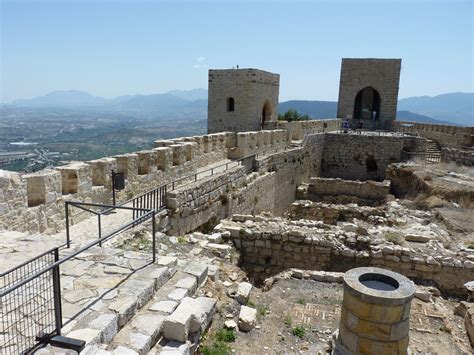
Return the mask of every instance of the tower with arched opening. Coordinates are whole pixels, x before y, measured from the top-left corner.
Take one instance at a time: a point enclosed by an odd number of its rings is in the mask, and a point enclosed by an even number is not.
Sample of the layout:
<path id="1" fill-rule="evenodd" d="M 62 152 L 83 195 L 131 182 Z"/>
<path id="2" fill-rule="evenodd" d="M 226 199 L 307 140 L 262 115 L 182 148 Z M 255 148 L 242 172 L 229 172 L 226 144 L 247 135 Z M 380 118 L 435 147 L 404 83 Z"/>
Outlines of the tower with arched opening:
<path id="1" fill-rule="evenodd" d="M 277 113 L 279 90 L 279 75 L 277 74 L 255 69 L 230 69 L 228 70 L 209 70 L 208 117 L 208 133 L 213 133 L 227 131 L 235 132 L 261 130 L 264 124 L 269 122 L 273 122 L 277 120 Z"/>
<path id="2" fill-rule="evenodd" d="M 354 128 L 381 129 L 390 129 L 392 123 L 396 118 L 399 85 L 399 81 L 401 66 L 401 59 L 343 58 L 342 61 L 338 105 L 337 117 L 350 120 L 350 125 Z"/>

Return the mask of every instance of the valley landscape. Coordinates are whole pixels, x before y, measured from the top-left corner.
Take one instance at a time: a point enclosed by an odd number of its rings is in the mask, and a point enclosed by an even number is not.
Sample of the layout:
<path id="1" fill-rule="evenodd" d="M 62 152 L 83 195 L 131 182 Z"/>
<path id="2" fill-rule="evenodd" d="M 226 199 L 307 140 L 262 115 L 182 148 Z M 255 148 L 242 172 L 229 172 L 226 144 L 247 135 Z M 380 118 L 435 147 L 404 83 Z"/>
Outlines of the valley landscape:
<path id="1" fill-rule="evenodd" d="M 48 167 L 62 165 L 70 161 L 83 161 L 150 148 L 154 139 L 166 139 L 205 134 L 207 127 L 207 89 L 193 89 L 191 90 L 173 90 L 163 94 L 145 95 L 130 95 L 109 99 L 98 97 L 77 90 L 57 91 L 37 98 L 17 100 L 0 107 L 0 167 L 7 170 L 32 172 Z M 474 93 L 451 93 L 432 97 L 412 97 L 399 100 L 397 116 L 397 120 L 436 124 L 472 125 L 474 118 L 473 108 Z M 315 101 L 291 100 L 279 102 L 279 112 L 283 113 L 292 109 L 313 119 L 328 119 L 336 117 L 337 101 Z"/>

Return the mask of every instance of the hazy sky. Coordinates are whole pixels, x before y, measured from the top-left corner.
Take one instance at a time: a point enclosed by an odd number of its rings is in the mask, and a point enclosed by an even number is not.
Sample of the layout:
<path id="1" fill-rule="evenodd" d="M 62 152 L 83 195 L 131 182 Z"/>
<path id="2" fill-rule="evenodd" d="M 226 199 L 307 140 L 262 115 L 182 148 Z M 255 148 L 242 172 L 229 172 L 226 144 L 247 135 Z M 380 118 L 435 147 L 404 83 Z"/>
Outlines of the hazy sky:
<path id="1" fill-rule="evenodd" d="M 207 68 L 253 67 L 281 74 L 280 100 L 297 99 L 337 100 L 341 57 L 387 57 L 402 58 L 400 97 L 430 95 L 456 91 L 473 92 L 473 44 L 474 0 L 350 1 L 191 1 L 133 1 L 83 0 L 43 1 L 1 0 L 1 94 L 4 101 L 41 95 L 56 90 L 76 89 L 107 97 L 129 94 L 151 94 L 176 89 L 207 88 Z"/>

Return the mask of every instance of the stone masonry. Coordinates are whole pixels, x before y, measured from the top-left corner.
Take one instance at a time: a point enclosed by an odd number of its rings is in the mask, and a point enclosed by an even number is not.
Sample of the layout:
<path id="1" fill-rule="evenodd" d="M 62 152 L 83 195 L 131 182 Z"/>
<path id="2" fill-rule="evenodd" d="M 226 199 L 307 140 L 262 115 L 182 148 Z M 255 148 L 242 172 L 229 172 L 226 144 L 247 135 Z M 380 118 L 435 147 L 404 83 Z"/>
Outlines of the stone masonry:
<path id="1" fill-rule="evenodd" d="M 348 58 L 343 58 L 342 61 L 339 93 L 337 117 L 350 119 L 353 125 L 357 127 L 360 120 L 353 119 L 356 95 L 362 90 L 367 87 L 371 87 L 376 90 L 380 97 L 380 110 L 376 128 L 389 129 L 392 123 L 396 118 L 400 71 L 401 69 L 401 59 Z M 371 120 L 363 120 L 364 127 L 371 127 Z"/>
<path id="2" fill-rule="evenodd" d="M 278 101 L 279 91 L 279 74 L 275 74 L 255 69 L 229 69 L 227 70 L 209 70 L 209 79 L 208 118 L 208 133 L 213 133 L 226 131 L 237 132 L 242 132 L 262 129 L 264 123 L 277 120 Z"/>

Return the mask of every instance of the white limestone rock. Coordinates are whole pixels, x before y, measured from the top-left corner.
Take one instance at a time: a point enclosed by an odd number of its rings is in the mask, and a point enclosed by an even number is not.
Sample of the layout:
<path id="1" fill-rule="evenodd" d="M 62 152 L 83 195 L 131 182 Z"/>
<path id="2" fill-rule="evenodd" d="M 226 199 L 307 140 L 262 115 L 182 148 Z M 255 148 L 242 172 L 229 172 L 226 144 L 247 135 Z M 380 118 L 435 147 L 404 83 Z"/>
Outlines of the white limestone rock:
<path id="1" fill-rule="evenodd" d="M 249 307 L 245 306 L 241 306 L 239 317 L 238 324 L 239 329 L 243 332 L 248 332 L 252 330 L 255 326 L 256 324 L 257 310 L 254 308 Z"/>
<path id="2" fill-rule="evenodd" d="M 244 305 L 246 305 L 248 301 L 252 288 L 252 284 L 251 284 L 247 282 L 242 282 L 238 284 L 237 292 L 236 293 L 235 298 L 239 304 Z"/>

